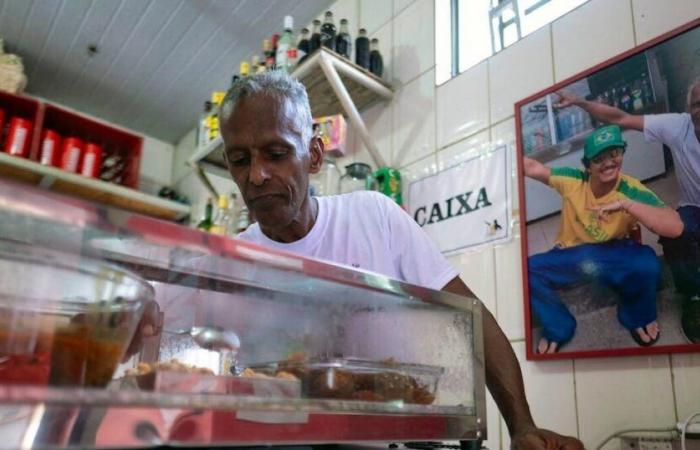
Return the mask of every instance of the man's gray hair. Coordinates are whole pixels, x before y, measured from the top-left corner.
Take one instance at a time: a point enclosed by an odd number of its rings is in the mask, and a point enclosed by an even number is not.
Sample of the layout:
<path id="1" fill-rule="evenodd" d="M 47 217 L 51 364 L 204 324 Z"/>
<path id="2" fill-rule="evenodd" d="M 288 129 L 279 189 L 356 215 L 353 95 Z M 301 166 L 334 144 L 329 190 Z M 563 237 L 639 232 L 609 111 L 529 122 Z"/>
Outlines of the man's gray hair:
<path id="1" fill-rule="evenodd" d="M 290 101 L 296 110 L 295 120 L 302 135 L 304 145 L 308 145 L 313 133 L 312 117 L 307 93 L 305 87 L 297 80 L 282 70 L 275 70 L 242 78 L 235 82 L 228 91 L 220 108 L 220 115 L 225 118 L 229 116 L 240 101 L 250 96 L 261 94 L 271 96 L 281 100 L 285 99 Z"/>
<path id="2" fill-rule="evenodd" d="M 692 94 L 695 89 L 700 88 L 700 76 L 696 78 L 695 78 L 693 82 L 688 86 L 687 92 L 686 107 L 690 109 L 691 98 Z"/>

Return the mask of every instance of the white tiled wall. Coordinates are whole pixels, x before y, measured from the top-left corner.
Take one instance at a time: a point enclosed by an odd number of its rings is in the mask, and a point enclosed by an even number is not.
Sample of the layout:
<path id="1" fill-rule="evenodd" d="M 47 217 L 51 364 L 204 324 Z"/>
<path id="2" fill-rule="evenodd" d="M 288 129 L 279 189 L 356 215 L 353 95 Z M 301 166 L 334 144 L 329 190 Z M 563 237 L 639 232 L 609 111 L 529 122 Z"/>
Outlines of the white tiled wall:
<path id="1" fill-rule="evenodd" d="M 434 87 L 434 0 L 338 0 L 335 5 L 351 10 L 356 5 L 361 20 L 356 26 L 374 29 L 382 42 L 392 35 L 393 49 L 381 48 L 387 70 L 384 77 L 393 83 L 397 93 L 394 100 L 374 107 L 362 114 L 384 157 L 402 170 L 406 183 L 483 151 L 483 146 L 498 142 L 515 145 L 514 102 L 700 16 L 700 0 L 675 0 L 668 2 L 653 0 L 592 0 L 502 52 L 479 64 L 439 87 Z M 540 426 L 581 438 L 587 448 L 594 448 L 608 435 L 623 428 L 668 426 L 700 409 L 700 356 L 685 355 L 535 362 L 525 361 L 524 324 L 517 185 L 513 182 L 514 240 L 507 244 L 450 257 L 451 262 L 494 315 L 510 340 L 521 363 L 526 389 L 533 415 Z M 500 421 L 494 403 L 489 397 L 487 404 L 489 438 L 486 444 L 490 449 L 508 449 L 510 442 L 505 425 Z M 374 164 L 357 138 L 347 161 L 357 160 Z M 393 2 L 393 17 L 386 21 L 387 12 Z M 613 440 L 605 449 L 617 448 L 619 441 Z"/>

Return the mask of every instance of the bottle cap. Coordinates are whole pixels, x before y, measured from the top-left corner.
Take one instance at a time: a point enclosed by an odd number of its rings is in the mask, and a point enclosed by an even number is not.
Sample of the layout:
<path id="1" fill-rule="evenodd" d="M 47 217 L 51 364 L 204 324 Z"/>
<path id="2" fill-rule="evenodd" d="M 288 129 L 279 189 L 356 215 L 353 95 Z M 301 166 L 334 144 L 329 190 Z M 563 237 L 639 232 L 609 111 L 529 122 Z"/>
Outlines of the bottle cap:
<path id="1" fill-rule="evenodd" d="M 290 29 L 290 31 L 293 27 L 293 17 L 290 15 L 288 15 L 284 17 L 284 28 L 286 29 Z"/>
<path id="2" fill-rule="evenodd" d="M 318 19 L 314 19 L 313 22 L 314 25 L 320 25 L 321 23 L 322 22 Z"/>
<path id="3" fill-rule="evenodd" d="M 240 64 L 240 73 L 242 76 L 246 76 L 249 75 L 250 71 L 250 64 L 246 61 L 242 61 Z"/>
<path id="4" fill-rule="evenodd" d="M 378 40 L 377 38 L 373 38 L 372 40 L 371 38 L 371 43 L 376 44 L 378 44 Z"/>
<path id="5" fill-rule="evenodd" d="M 325 13 L 325 17 L 332 17 L 333 15 L 334 14 L 330 11 L 326 11 Z"/>
<path id="6" fill-rule="evenodd" d="M 309 33 L 309 29 L 307 28 L 302 28 L 301 33 L 303 34 L 307 34 Z"/>
<path id="7" fill-rule="evenodd" d="M 228 208 L 228 196 L 226 195 L 220 195 L 218 200 L 218 204 L 219 208 L 226 209 Z"/>
<path id="8" fill-rule="evenodd" d="M 359 34 L 362 35 L 366 35 L 367 32 L 365 28 L 360 28 L 359 30 Z"/>
<path id="9" fill-rule="evenodd" d="M 348 24 L 348 20 L 344 18 L 340 20 L 340 24 L 342 25 L 346 25 Z"/>

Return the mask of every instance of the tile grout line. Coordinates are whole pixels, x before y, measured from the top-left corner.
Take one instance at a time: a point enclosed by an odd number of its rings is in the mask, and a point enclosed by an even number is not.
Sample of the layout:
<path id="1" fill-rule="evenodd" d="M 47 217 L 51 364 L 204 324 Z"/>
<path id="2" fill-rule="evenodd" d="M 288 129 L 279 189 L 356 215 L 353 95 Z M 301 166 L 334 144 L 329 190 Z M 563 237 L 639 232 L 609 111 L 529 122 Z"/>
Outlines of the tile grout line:
<path id="1" fill-rule="evenodd" d="M 630 6 L 631 15 L 632 27 L 634 43 L 635 46 L 639 44 L 636 43 L 638 42 L 636 28 L 635 24 L 634 7 L 634 2 L 633 0 L 629 0 Z"/>
<path id="2" fill-rule="evenodd" d="M 571 360 L 572 364 L 573 385 L 574 401 L 575 412 L 576 422 L 576 428 L 577 438 L 581 441 L 580 419 L 579 415 L 578 394 L 577 389 L 576 366 L 576 360 L 573 359 Z"/>
<path id="3" fill-rule="evenodd" d="M 678 424 L 679 420 L 679 411 L 678 404 L 677 395 L 675 387 L 675 374 L 673 368 L 673 362 L 672 355 L 668 354 L 671 379 L 671 388 L 674 408 L 674 412 L 675 420 Z"/>

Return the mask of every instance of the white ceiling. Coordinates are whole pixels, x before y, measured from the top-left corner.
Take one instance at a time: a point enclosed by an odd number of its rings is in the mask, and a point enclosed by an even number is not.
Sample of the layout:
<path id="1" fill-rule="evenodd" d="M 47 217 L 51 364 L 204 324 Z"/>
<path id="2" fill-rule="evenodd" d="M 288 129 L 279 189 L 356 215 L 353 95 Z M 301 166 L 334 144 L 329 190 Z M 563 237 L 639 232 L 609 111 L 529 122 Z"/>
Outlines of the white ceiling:
<path id="1" fill-rule="evenodd" d="M 283 15 L 294 15 L 296 29 L 307 24 L 330 4 L 332 0 L 0 0 L 0 37 L 4 37 L 6 51 L 18 53 L 23 59 L 29 82 L 27 91 L 154 137 L 173 143 L 194 127 L 205 101 L 213 90 L 225 90 L 242 59 L 249 59 L 254 52 L 261 53 L 262 40 L 282 28 Z M 88 47 L 95 43 L 99 49 L 97 55 L 89 56 Z"/>

